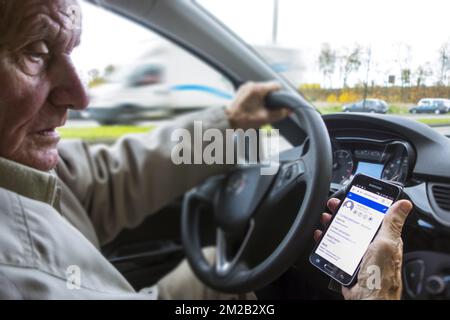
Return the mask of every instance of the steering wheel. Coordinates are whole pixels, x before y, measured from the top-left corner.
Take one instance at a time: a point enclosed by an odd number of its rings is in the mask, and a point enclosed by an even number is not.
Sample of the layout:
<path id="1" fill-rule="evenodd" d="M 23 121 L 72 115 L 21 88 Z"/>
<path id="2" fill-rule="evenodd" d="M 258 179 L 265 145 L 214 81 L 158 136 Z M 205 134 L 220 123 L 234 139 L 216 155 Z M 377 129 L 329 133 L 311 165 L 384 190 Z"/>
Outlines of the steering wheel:
<path id="1" fill-rule="evenodd" d="M 248 292 L 257 290 L 274 281 L 295 263 L 301 253 L 310 245 L 313 233 L 328 197 L 331 179 L 332 157 L 330 139 L 325 125 L 319 113 L 298 96 L 287 92 L 275 92 L 266 97 L 266 108 L 273 109 L 282 107 L 291 109 L 297 119 L 292 119 L 299 135 L 307 137 L 302 144 L 282 153 L 274 175 L 261 175 L 262 165 L 255 165 L 238 167 L 224 175 L 212 177 L 185 195 L 182 208 L 181 235 L 187 258 L 195 274 L 207 285 L 222 292 Z M 203 254 L 200 236 L 200 216 L 206 212 L 213 212 L 216 235 L 216 251 L 215 262 L 208 261 Z M 287 228 L 276 243 L 270 247 L 270 235 L 277 232 L 277 223 L 269 222 L 277 217 L 280 222 L 285 216 L 280 207 L 293 191 L 297 206 Z M 260 257 L 257 252 L 263 252 L 270 248 L 266 256 Z"/>

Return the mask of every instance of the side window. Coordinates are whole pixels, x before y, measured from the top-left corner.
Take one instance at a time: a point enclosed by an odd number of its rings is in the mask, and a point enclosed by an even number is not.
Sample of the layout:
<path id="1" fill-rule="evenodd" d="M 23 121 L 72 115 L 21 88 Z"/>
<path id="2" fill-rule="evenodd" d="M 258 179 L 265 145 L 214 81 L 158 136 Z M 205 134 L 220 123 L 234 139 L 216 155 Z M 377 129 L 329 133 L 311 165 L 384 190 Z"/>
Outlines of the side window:
<path id="1" fill-rule="evenodd" d="M 163 120 L 169 119 L 180 114 L 213 107 L 221 107 L 229 104 L 234 95 L 234 88 L 228 79 L 204 62 L 190 53 L 156 34 L 132 22 L 98 7 L 94 6 L 83 1 L 81 5 L 83 14 L 83 32 L 80 46 L 73 53 L 74 62 L 87 84 L 90 97 L 90 106 L 82 112 L 71 112 L 67 127 L 61 130 L 62 138 L 81 138 L 93 141 L 111 141 L 126 133 L 143 132 L 155 127 Z"/>

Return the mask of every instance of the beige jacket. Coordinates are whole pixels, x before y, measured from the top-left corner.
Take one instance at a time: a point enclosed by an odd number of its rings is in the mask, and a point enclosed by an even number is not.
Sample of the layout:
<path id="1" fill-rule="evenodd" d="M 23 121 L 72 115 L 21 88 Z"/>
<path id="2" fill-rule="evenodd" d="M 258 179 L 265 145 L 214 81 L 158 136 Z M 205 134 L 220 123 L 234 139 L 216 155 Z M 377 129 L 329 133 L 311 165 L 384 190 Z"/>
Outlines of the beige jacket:
<path id="1" fill-rule="evenodd" d="M 55 173 L 43 173 L 10 161 L 0 158 L 0 299 L 16 298 L 33 299 L 122 299 L 148 298 L 148 296 L 137 294 L 125 279 L 99 252 L 100 246 L 114 239 L 122 229 L 136 227 L 150 214 L 163 207 L 207 177 L 225 170 L 224 166 L 188 165 L 174 165 L 171 160 L 172 148 L 176 142 L 171 142 L 171 133 L 178 128 L 185 128 L 193 132 L 193 120 L 202 120 L 204 129 L 217 128 L 223 131 L 229 127 L 223 109 L 214 109 L 187 116 L 155 130 L 149 134 L 126 136 L 110 147 L 102 145 L 89 146 L 79 141 L 65 141 L 60 144 L 60 161 Z"/>

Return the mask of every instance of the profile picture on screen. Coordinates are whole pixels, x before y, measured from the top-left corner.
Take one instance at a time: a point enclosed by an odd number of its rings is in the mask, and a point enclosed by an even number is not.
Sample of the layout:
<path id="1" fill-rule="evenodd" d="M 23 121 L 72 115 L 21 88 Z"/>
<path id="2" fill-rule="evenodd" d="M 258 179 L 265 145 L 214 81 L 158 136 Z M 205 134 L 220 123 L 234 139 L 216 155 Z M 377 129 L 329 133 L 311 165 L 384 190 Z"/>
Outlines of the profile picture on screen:
<path id="1" fill-rule="evenodd" d="M 354 205 L 353 201 L 349 200 L 348 199 L 345 203 L 344 201 L 343 207 L 351 211 L 354 209 Z"/>

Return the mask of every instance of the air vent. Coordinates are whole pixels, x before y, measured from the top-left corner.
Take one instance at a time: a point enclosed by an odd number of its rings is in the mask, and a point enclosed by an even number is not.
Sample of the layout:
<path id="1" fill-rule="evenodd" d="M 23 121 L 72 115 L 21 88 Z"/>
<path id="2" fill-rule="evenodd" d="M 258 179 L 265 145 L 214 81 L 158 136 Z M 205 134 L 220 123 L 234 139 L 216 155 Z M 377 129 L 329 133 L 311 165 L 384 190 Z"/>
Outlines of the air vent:
<path id="1" fill-rule="evenodd" d="M 450 212 L 450 185 L 433 185 L 432 188 L 432 193 L 437 205 L 443 210 L 448 211 Z"/>

